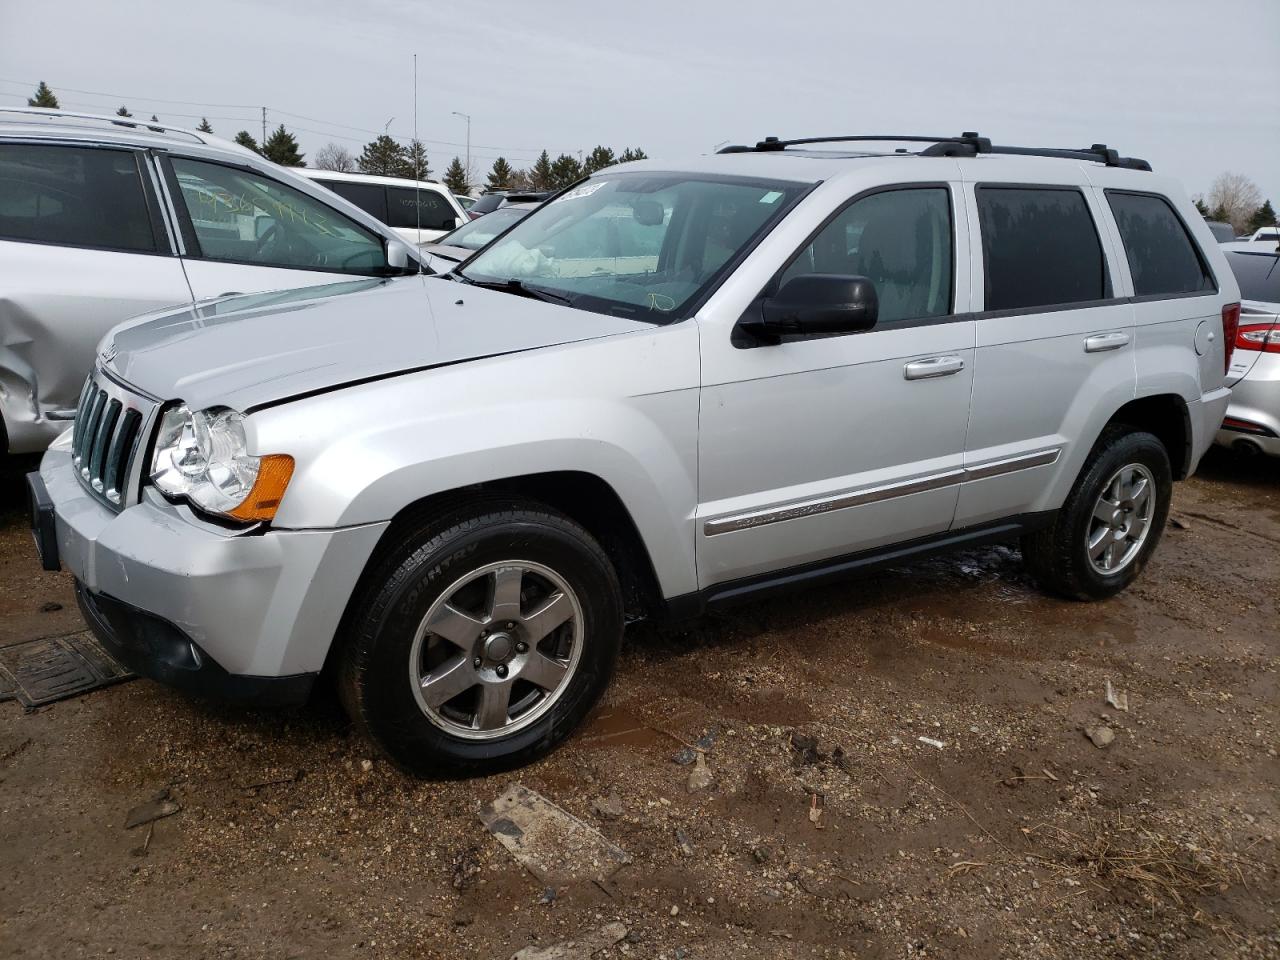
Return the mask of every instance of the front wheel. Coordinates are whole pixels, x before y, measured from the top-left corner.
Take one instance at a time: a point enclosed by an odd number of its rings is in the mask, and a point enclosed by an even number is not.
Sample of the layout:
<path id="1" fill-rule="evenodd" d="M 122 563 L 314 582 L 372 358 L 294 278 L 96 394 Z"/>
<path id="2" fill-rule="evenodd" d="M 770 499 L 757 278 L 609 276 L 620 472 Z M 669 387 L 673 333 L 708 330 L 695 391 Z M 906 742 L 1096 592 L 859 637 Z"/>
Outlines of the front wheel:
<path id="1" fill-rule="evenodd" d="M 550 750 L 576 726 L 599 697 L 611 677 L 622 636 L 622 603 L 614 570 L 597 542 L 577 524 L 540 506 L 504 502 L 429 521 L 402 535 L 369 578 L 353 612 L 339 670 L 340 693 L 349 714 L 401 767 L 417 775 L 460 776 L 492 772 L 525 763 Z"/>
<path id="2" fill-rule="evenodd" d="M 1167 452 L 1161 441 L 1152 434 L 1121 426 L 1109 428 L 1098 441 L 1053 525 L 1023 538 L 1022 546 L 1025 564 L 1039 583 L 1047 589 L 1073 599 L 1090 600 L 1109 598 L 1124 589 L 1137 578 L 1161 538 L 1172 496 L 1172 473 Z"/>

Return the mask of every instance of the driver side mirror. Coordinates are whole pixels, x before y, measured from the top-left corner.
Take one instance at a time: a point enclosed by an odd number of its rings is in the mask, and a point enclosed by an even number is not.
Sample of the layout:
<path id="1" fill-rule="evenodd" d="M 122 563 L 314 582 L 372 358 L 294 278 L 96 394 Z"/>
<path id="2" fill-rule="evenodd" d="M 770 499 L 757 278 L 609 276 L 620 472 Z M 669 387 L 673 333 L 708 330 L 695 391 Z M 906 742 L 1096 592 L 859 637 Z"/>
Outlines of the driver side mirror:
<path id="1" fill-rule="evenodd" d="M 410 260 L 408 248 L 404 244 L 388 240 L 386 252 L 387 265 L 390 271 L 405 273 L 410 272 Z"/>
<path id="2" fill-rule="evenodd" d="M 759 320 L 744 324 L 750 332 L 773 342 L 782 335 L 807 335 L 863 332 L 874 328 L 878 317 L 878 298 L 874 284 L 867 277 L 831 274 L 808 274 L 794 277 L 782 285 L 775 295 L 763 301 Z"/>

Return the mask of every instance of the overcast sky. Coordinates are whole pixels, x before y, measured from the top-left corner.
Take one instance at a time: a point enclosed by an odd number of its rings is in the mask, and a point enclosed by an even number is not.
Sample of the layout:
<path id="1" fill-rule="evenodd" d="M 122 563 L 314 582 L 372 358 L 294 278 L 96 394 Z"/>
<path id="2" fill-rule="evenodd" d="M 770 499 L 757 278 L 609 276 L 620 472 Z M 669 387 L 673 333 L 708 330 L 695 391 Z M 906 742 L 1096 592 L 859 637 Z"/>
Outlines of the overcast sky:
<path id="1" fill-rule="evenodd" d="M 703 153 L 722 141 L 753 142 L 761 137 L 863 132 L 950 134 L 976 129 L 998 143 L 1061 146 L 1105 142 L 1180 179 L 1190 193 L 1204 192 L 1223 169 L 1245 173 L 1280 205 L 1280 0 L 1011 0 L 1007 2 L 796 0 L 650 0 L 607 4 L 592 0 L 312 0 L 304 4 L 250 0 L 195 4 L 172 0 L 61 0 L 53 7 L 22 0 L 0 0 L 0 104 L 23 104 L 36 80 L 47 80 L 66 108 L 112 113 L 123 102 L 136 114 L 192 126 L 205 114 L 219 134 L 261 130 L 259 105 L 267 105 L 269 126 L 284 121 L 310 155 L 331 139 L 354 151 L 384 127 L 406 140 L 413 132 L 412 54 L 419 55 L 419 132 L 437 172 L 461 149 L 467 125 L 451 111 L 472 114 L 472 165 L 484 171 L 499 153 L 526 167 L 544 146 L 553 153 L 636 145 L 661 158 Z"/>

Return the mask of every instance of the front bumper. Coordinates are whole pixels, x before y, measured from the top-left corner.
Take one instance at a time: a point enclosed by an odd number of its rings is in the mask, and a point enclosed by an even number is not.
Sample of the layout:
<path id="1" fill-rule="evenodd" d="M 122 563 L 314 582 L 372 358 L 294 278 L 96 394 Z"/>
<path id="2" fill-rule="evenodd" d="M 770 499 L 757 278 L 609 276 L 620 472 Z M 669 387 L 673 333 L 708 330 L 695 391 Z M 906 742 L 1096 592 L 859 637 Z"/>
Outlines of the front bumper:
<path id="1" fill-rule="evenodd" d="M 267 679 L 312 677 L 322 668 L 349 598 L 386 522 L 332 530 L 236 531 L 206 523 L 185 507 L 171 505 L 150 488 L 141 501 L 116 514 L 84 491 L 74 473 L 66 434 L 52 445 L 41 463 L 39 478 L 51 506 L 56 559 L 76 576 L 87 620 L 102 640 L 129 668 L 162 681 L 225 695 L 237 685 L 251 689 Z"/>

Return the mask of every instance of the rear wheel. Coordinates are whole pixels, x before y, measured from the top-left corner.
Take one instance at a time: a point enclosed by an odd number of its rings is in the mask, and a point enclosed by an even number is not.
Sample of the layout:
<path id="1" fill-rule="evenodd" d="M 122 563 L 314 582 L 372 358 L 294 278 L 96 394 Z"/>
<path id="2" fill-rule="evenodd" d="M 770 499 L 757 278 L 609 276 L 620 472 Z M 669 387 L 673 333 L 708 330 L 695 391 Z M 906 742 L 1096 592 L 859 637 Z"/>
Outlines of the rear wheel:
<path id="1" fill-rule="evenodd" d="M 1172 473 L 1166 449 L 1156 436 L 1120 425 L 1108 428 L 1096 445 L 1053 525 L 1022 538 L 1024 561 L 1032 574 L 1044 588 L 1074 599 L 1088 600 L 1108 598 L 1121 591 L 1137 578 L 1158 543 L 1167 518 L 1172 492 Z"/>
<path id="2" fill-rule="evenodd" d="M 528 762 L 554 747 L 576 726 L 599 697 L 611 677 L 622 635 L 622 606 L 616 574 L 597 542 L 576 523 L 541 506 L 509 502 L 493 503 L 421 523 L 401 534 L 366 581 L 351 615 L 339 669 L 339 690 L 348 713 L 403 768 L 418 775 L 457 776 L 491 772 Z"/>

